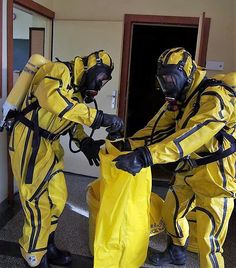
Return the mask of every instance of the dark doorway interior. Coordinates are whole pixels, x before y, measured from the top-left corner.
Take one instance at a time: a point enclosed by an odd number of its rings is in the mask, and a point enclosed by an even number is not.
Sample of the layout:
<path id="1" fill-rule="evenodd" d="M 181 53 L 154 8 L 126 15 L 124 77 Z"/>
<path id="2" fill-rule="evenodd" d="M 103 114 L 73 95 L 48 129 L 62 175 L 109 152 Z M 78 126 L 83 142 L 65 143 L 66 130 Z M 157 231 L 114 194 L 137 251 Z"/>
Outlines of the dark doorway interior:
<path id="1" fill-rule="evenodd" d="M 164 99 L 162 93 L 155 88 L 155 77 L 157 60 L 160 54 L 166 49 L 173 47 L 182 46 L 186 48 L 194 57 L 195 55 L 197 39 L 197 34 L 198 30 L 197 27 L 186 27 L 166 26 L 134 25 L 131 55 L 129 87 L 128 109 L 126 127 L 127 137 L 133 134 L 138 130 L 146 125 L 148 121 L 152 118 L 164 103 Z"/>
<path id="2" fill-rule="evenodd" d="M 148 122 L 157 112 L 164 103 L 164 98 L 162 92 L 156 90 L 155 84 L 155 77 L 157 61 L 160 54 L 166 49 L 174 47 L 182 46 L 195 57 L 198 30 L 197 27 L 162 26 L 158 25 L 146 25 L 136 24 L 133 28 L 133 35 L 131 53 L 129 88 L 129 93 L 126 123 L 126 132 L 127 136 L 130 136 L 140 129 L 144 127 Z M 153 168 L 153 178 L 158 177 L 158 181 L 162 177 L 169 180 L 168 175 L 162 168 L 157 170 L 157 166 Z"/>

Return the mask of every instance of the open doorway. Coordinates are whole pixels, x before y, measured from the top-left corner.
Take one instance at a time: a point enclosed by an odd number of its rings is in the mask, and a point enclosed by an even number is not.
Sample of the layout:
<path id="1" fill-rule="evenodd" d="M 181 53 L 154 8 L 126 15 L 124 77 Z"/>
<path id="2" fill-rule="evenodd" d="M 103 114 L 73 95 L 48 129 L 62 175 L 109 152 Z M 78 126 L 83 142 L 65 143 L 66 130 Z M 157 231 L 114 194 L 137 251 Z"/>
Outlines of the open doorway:
<path id="1" fill-rule="evenodd" d="M 197 41 L 197 35 L 198 31 L 197 27 L 181 27 L 153 25 L 148 25 L 136 24 L 133 29 L 133 37 L 131 51 L 130 72 L 129 79 L 130 81 L 129 85 L 126 122 L 126 130 L 127 136 L 130 136 L 140 129 L 144 127 L 150 119 L 154 116 L 164 103 L 164 98 L 162 92 L 155 89 L 155 77 L 157 65 L 157 60 L 159 56 L 165 49 L 179 46 L 183 47 L 193 55 L 194 58 L 195 54 Z"/>
<path id="2" fill-rule="evenodd" d="M 182 46 L 191 53 L 194 57 L 197 52 L 201 55 L 199 64 L 205 65 L 206 54 L 210 23 L 210 19 L 207 17 L 202 25 L 201 37 L 199 47 L 197 47 L 199 36 L 199 18 L 158 16 L 126 15 L 124 27 L 123 54 L 121 77 L 121 83 L 119 101 L 119 115 L 125 120 L 125 133 L 127 137 L 132 135 L 138 130 L 144 127 L 148 122 L 157 112 L 164 103 L 164 97 L 161 91 L 157 91 L 155 87 L 155 77 L 158 57 L 165 49 Z M 165 182 L 170 180 L 172 173 L 169 171 L 172 165 L 155 165 L 152 169 L 153 180 L 161 182 Z M 168 169 L 162 168 L 168 166 Z"/>

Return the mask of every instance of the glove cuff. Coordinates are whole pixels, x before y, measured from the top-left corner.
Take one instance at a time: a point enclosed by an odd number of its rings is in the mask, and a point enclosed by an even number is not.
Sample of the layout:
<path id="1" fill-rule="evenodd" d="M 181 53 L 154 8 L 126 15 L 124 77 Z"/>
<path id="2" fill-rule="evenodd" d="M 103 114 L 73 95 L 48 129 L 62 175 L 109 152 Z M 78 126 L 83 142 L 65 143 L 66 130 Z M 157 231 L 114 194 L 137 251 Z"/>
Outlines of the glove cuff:
<path id="1" fill-rule="evenodd" d="M 104 114 L 103 116 L 103 111 L 99 110 L 98 110 L 94 121 L 91 125 L 90 127 L 93 129 L 99 129 L 101 127 L 103 120 Z"/>
<path id="2" fill-rule="evenodd" d="M 138 150 L 142 153 L 143 159 L 143 161 L 144 167 L 148 167 L 153 165 L 153 162 L 151 154 L 147 146 L 142 146 L 144 147 L 141 147 L 134 150 Z"/>

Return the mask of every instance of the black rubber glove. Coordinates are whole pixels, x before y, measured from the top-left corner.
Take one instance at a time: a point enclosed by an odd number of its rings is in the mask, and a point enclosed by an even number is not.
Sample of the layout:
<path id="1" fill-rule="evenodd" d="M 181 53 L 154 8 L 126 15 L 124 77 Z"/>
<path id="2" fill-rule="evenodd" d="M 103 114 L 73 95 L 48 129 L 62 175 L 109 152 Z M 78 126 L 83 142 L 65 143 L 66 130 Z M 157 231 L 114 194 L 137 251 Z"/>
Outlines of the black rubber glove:
<path id="1" fill-rule="evenodd" d="M 113 160 L 114 161 L 117 163 L 115 164 L 118 169 L 121 169 L 128 172 L 134 176 L 135 175 L 140 172 L 141 169 L 149 166 L 153 165 L 152 157 L 151 156 L 150 152 L 147 147 L 142 147 L 135 149 L 133 152 L 123 155 L 118 156 L 118 157 Z"/>
<path id="2" fill-rule="evenodd" d="M 107 127 L 106 130 L 110 134 L 111 139 L 117 138 L 122 133 L 124 129 L 124 125 L 123 120 L 116 115 L 106 114 L 102 112 L 104 111 L 98 110 L 95 118 L 94 121 L 90 127 L 93 129 L 98 129 L 101 127 Z"/>
<path id="3" fill-rule="evenodd" d="M 115 115 L 107 114 L 105 114 L 104 112 L 103 117 L 101 124 L 102 127 L 107 127 L 106 130 L 109 134 L 112 133 L 122 132 L 124 129 L 124 124 L 122 119 Z"/>
<path id="4" fill-rule="evenodd" d="M 99 166 L 99 155 L 98 155 L 100 148 L 105 142 L 104 140 L 98 140 L 94 141 L 92 138 L 88 137 L 86 138 L 84 138 L 80 143 L 80 148 L 81 150 L 84 154 L 88 160 L 90 165 L 92 166 L 94 164 L 97 166 Z"/>
<path id="5" fill-rule="evenodd" d="M 131 147 L 130 143 L 128 139 L 123 139 L 121 140 L 116 141 L 110 143 L 120 151 L 122 152 L 123 151 L 131 151 Z"/>

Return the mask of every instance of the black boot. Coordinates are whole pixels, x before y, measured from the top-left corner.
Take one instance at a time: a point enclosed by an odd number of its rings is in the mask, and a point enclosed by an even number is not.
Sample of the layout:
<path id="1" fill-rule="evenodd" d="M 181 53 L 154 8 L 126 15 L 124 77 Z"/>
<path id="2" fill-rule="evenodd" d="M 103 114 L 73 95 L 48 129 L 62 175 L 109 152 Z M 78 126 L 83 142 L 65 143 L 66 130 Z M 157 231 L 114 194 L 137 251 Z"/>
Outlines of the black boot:
<path id="1" fill-rule="evenodd" d="M 179 265 L 184 265 L 186 261 L 186 247 L 184 246 L 178 246 L 170 243 L 164 252 L 152 253 L 149 256 L 149 260 L 152 265 L 159 266 L 170 264 Z"/>
<path id="2" fill-rule="evenodd" d="M 51 267 L 48 261 L 46 254 L 45 254 L 42 259 L 39 265 L 33 268 L 51 268 Z M 29 266 L 29 265 L 25 260 L 26 266 L 31 268 L 31 266 Z"/>
<path id="3" fill-rule="evenodd" d="M 54 232 L 50 234 L 48 242 L 47 253 L 47 257 L 50 264 L 62 266 L 66 266 L 70 264 L 72 260 L 71 254 L 67 251 L 59 250 L 56 246 L 54 241 L 54 237 L 55 233 Z"/>

